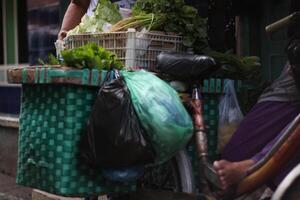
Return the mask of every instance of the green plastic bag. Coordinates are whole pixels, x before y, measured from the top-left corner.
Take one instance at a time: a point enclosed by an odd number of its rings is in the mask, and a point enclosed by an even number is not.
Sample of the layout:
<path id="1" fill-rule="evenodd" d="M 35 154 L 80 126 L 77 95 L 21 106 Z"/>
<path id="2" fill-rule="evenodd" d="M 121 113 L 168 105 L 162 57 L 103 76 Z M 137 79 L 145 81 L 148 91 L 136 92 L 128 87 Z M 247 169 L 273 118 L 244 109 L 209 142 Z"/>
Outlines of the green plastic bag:
<path id="1" fill-rule="evenodd" d="M 140 120 L 142 125 L 145 129 L 147 134 L 156 153 L 156 162 L 158 163 L 163 162 L 171 158 L 176 152 L 184 147 L 192 136 L 193 130 L 193 124 L 191 118 L 186 110 L 177 94 L 177 92 L 166 83 L 151 73 L 142 70 L 133 72 L 123 71 L 121 73 L 125 80 L 130 91 L 133 104 L 136 112 Z"/>

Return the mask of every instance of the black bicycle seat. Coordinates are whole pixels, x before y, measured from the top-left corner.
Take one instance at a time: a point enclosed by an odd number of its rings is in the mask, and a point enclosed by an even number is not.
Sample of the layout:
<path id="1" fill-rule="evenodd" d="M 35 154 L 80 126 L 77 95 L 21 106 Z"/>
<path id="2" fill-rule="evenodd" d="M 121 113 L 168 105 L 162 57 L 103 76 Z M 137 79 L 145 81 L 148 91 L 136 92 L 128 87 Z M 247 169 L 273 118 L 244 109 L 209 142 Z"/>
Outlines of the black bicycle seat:
<path id="1" fill-rule="evenodd" d="M 183 53 L 161 52 L 157 57 L 157 68 L 161 73 L 169 75 L 175 78 L 187 80 L 198 79 L 203 79 L 208 78 L 220 68 L 216 63 L 214 59 L 208 56 L 202 55 L 198 55 Z"/>

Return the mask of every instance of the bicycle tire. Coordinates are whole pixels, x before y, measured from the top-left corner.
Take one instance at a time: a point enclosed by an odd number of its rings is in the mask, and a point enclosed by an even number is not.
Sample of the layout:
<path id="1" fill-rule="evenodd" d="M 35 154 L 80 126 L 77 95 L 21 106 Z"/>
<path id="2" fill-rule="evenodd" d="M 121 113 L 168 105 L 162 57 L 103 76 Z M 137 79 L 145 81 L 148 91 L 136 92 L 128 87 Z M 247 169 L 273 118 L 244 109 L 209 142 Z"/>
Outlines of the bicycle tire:
<path id="1" fill-rule="evenodd" d="M 187 154 L 185 150 L 181 150 L 170 160 L 164 164 L 150 168 L 151 171 L 146 172 L 148 176 L 146 174 L 143 181 L 144 187 L 141 189 L 164 190 L 170 190 L 176 192 L 195 193 L 195 184 L 194 180 L 192 167 L 190 159 Z M 174 188 L 170 188 L 170 186 L 163 185 L 160 183 L 156 183 L 159 181 L 167 184 L 169 180 L 170 181 L 174 184 Z M 152 173 L 149 178 L 149 173 L 151 173 L 157 171 L 158 172 L 157 177 L 151 177 Z M 172 177 L 169 177 L 170 171 L 172 173 Z M 167 180 L 164 178 L 170 178 Z M 159 179 L 163 179 L 162 181 Z"/>
<path id="2" fill-rule="evenodd" d="M 159 170 L 160 167 L 164 167 L 167 166 L 167 170 L 172 173 L 175 183 L 176 188 L 166 188 L 163 186 L 152 186 L 157 184 L 155 183 L 151 184 L 151 180 L 146 180 L 148 179 L 141 180 L 141 184 L 140 182 L 139 185 L 144 184 L 144 186 L 137 189 L 142 190 L 171 190 L 175 192 L 180 192 L 189 193 L 191 194 L 195 192 L 195 184 L 192 167 L 191 162 L 191 161 L 185 150 L 181 150 L 171 159 L 164 164 L 150 168 L 150 170 L 155 170 L 155 171 Z M 110 200 L 118 199 L 120 198 L 117 193 L 116 195 L 112 194 L 112 197 L 108 198 Z M 87 200 L 93 200 L 93 198 L 92 197 L 88 197 L 84 199 Z"/>
<path id="3" fill-rule="evenodd" d="M 195 183 L 191 161 L 185 150 L 182 150 L 178 152 L 175 157 L 177 164 L 179 168 L 179 173 L 181 177 L 181 192 L 190 193 L 194 193 L 195 191 Z"/>

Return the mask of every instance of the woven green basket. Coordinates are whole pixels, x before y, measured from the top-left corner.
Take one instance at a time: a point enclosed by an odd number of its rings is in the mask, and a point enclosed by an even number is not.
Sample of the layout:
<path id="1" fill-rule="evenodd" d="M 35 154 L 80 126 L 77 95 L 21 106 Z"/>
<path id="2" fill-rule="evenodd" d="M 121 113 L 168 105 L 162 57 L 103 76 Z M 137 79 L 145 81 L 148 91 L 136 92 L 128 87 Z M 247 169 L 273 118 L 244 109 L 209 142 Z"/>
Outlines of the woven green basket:
<path id="1" fill-rule="evenodd" d="M 19 153 L 17 179 L 17 183 L 26 186 L 43 190 L 55 194 L 66 196 L 85 196 L 99 194 L 118 192 L 127 192 L 135 190 L 135 182 L 125 183 L 112 182 L 107 180 L 101 176 L 101 170 L 93 170 L 78 160 L 78 145 L 99 87 L 84 86 L 67 84 L 23 84 L 22 89 L 22 100 L 20 118 L 19 141 Z"/>
<path id="2" fill-rule="evenodd" d="M 59 68 L 24 68 L 18 69 L 10 70 L 8 75 L 10 82 L 23 84 L 22 91 L 22 101 L 20 117 L 19 142 L 19 155 L 18 164 L 17 183 L 26 186 L 43 190 L 52 193 L 65 196 L 86 196 L 98 194 L 121 192 L 129 192 L 136 190 L 136 182 L 124 183 L 123 184 L 109 181 L 102 177 L 100 170 L 93 170 L 78 160 L 78 144 L 98 90 L 96 86 L 100 84 L 101 78 L 106 75 L 95 70 L 63 70 Z M 223 91 L 223 80 L 217 79 L 204 80 L 204 99 L 205 121 L 209 127 L 208 138 L 208 146 L 209 156 L 214 157 L 217 153 L 217 144 L 218 108 L 219 98 Z M 195 149 L 193 142 L 187 149 L 192 161 L 195 175 L 197 179 L 198 173 L 198 162 Z"/>

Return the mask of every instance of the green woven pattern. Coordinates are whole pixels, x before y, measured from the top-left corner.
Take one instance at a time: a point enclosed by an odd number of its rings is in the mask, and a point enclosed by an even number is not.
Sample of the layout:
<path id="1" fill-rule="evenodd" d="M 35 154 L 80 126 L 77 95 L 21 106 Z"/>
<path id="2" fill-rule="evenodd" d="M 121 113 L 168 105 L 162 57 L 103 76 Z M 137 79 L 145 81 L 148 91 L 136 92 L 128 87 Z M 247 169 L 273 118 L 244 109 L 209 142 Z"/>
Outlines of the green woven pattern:
<path id="1" fill-rule="evenodd" d="M 55 194 L 67 196 L 85 196 L 91 194 L 99 194 L 117 192 L 126 192 L 135 190 L 135 183 L 122 184 L 114 182 L 110 182 L 103 178 L 100 171 L 92 170 L 78 160 L 78 145 L 82 132 L 96 95 L 97 91 L 97 87 L 78 86 L 66 85 L 57 85 L 51 84 L 43 85 L 39 84 L 31 85 L 24 84 L 22 88 L 22 105 L 20 117 L 19 144 L 19 153 L 17 183 L 26 186 L 40 189 Z"/>
<path id="2" fill-rule="evenodd" d="M 206 134 L 207 132 L 208 148 L 208 155 L 211 156 L 215 156 L 218 152 L 217 153 L 218 131 L 218 127 L 219 111 L 218 107 L 219 105 L 219 101 L 220 95 L 216 94 L 208 94 L 204 95 L 204 119 L 208 128 Z"/>

